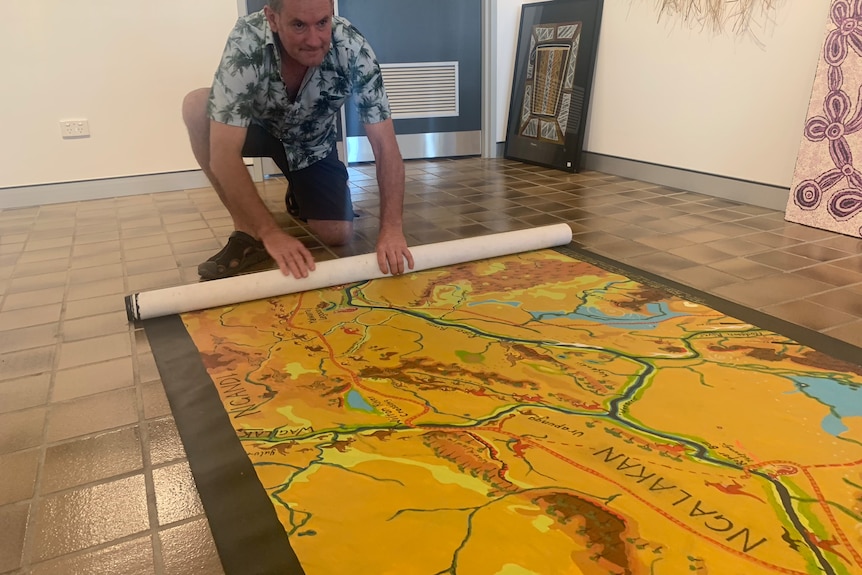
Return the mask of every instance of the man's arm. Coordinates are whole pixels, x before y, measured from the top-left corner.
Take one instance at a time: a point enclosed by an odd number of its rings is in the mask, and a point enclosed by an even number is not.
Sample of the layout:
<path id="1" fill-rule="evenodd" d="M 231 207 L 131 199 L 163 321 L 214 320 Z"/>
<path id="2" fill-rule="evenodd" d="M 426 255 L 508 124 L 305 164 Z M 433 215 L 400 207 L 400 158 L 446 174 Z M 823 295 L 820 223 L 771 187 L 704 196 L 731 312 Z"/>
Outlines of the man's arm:
<path id="1" fill-rule="evenodd" d="M 404 167 L 391 118 L 377 123 L 364 125 L 375 158 L 377 177 L 380 193 L 380 227 L 376 250 L 379 267 L 383 273 L 400 274 L 404 272 L 404 260 L 406 259 L 409 269 L 414 267 L 413 257 L 407 246 L 402 227 L 403 202 L 405 183 Z"/>
<path id="2" fill-rule="evenodd" d="M 242 150 L 247 132 L 246 128 L 210 121 L 210 168 L 224 192 L 228 209 L 234 219 L 237 229 L 260 239 L 283 273 L 297 277 L 306 277 L 309 271 L 315 268 L 313 257 L 309 251 L 300 241 L 284 232 L 278 225 L 260 197 L 256 187 L 249 174 L 242 157 Z"/>

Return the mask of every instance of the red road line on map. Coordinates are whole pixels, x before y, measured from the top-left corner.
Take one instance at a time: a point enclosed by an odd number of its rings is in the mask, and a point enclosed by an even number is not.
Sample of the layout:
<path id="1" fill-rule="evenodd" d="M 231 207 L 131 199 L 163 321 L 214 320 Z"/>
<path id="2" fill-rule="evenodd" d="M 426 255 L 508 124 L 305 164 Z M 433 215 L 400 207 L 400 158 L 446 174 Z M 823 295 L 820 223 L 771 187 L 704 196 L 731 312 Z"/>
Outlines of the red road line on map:
<path id="1" fill-rule="evenodd" d="M 411 422 L 417 418 L 427 414 L 430 410 L 429 406 L 418 401 L 413 400 L 383 393 L 363 385 L 358 374 L 343 365 L 335 358 L 334 351 L 327 339 L 322 333 L 309 327 L 302 327 L 300 328 L 292 323 L 292 319 L 300 307 L 305 294 L 303 291 L 297 299 L 297 305 L 289 315 L 288 325 L 293 328 L 300 329 L 314 333 L 327 349 L 332 363 L 351 376 L 354 385 L 368 392 L 395 400 L 403 401 L 421 406 L 423 412 L 405 420 L 405 424 L 412 426 Z"/>
<path id="2" fill-rule="evenodd" d="M 837 522 L 829 504 L 825 499 L 819 486 L 816 482 L 814 477 L 807 469 L 803 468 L 803 472 L 811 484 L 824 511 L 828 517 L 838 536 L 841 540 L 845 547 L 851 554 L 858 565 L 862 566 L 862 558 L 847 537 Z"/>
<path id="3" fill-rule="evenodd" d="M 471 428 L 475 430 L 480 430 L 496 432 L 529 443 L 534 447 L 541 449 L 557 459 L 610 483 L 629 493 L 633 497 L 642 503 L 681 528 L 707 541 L 740 558 L 753 562 L 770 569 L 788 575 L 807 575 L 803 572 L 787 569 L 750 556 L 729 547 L 695 530 L 636 494 L 621 484 L 593 469 L 582 465 L 542 445 L 513 433 L 507 432 L 495 427 L 482 426 Z M 449 429 L 463 431 L 463 428 L 454 427 Z"/>

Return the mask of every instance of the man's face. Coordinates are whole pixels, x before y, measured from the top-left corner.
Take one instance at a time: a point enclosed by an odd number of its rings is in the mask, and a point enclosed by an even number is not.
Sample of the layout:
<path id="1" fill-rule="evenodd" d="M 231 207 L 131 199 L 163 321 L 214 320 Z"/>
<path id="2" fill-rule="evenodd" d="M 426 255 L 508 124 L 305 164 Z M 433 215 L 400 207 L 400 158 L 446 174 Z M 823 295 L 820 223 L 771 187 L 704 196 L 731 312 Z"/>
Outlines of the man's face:
<path id="1" fill-rule="evenodd" d="M 284 0 L 280 12 L 276 13 L 266 6 L 265 14 L 273 32 L 277 33 L 284 49 L 289 57 L 304 66 L 313 67 L 321 64 L 330 47 L 332 30 L 333 0 Z"/>

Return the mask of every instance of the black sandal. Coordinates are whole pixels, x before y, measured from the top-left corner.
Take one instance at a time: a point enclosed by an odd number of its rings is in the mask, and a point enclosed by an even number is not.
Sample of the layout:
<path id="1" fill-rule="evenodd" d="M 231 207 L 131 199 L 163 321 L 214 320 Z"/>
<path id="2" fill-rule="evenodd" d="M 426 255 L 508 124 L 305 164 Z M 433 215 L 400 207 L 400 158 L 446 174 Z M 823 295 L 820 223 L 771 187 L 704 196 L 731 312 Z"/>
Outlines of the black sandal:
<path id="1" fill-rule="evenodd" d="M 225 246 L 216 254 L 198 266 L 198 271 L 201 278 L 205 280 L 220 279 L 236 275 L 259 263 L 266 261 L 270 257 L 262 242 L 241 231 L 234 231 L 230 236 Z"/>

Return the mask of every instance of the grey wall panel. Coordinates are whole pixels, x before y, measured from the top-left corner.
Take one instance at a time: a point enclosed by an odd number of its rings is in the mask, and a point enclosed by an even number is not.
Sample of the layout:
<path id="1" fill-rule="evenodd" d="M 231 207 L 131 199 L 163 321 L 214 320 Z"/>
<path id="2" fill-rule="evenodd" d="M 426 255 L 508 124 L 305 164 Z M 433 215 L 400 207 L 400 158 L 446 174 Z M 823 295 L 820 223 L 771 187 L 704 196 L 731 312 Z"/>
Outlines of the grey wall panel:
<path id="1" fill-rule="evenodd" d="M 397 134 L 417 134 L 481 130 L 482 44 L 481 0 L 339 0 L 339 14 L 351 21 L 368 40 L 381 63 L 459 61 L 460 116 L 454 117 L 394 120 Z M 347 106 L 347 137 L 362 136 L 364 132 L 351 105 Z"/>

